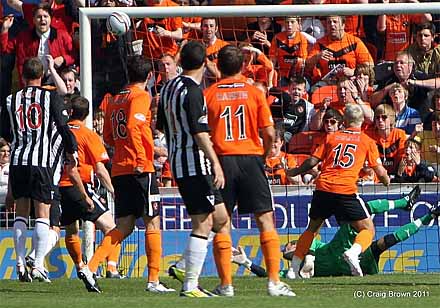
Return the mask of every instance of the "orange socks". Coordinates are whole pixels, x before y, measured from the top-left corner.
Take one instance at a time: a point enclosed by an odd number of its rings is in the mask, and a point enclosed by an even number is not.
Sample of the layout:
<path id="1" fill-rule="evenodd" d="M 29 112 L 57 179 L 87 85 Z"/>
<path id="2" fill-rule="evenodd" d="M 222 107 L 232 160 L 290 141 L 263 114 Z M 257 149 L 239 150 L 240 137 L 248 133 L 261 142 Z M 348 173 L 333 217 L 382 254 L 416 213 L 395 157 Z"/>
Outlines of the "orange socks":
<path id="1" fill-rule="evenodd" d="M 372 232 L 370 230 L 364 229 L 359 232 L 354 241 L 354 244 L 359 244 L 362 248 L 362 252 L 364 252 L 371 244 L 374 236 Z"/>
<path id="2" fill-rule="evenodd" d="M 213 248 L 214 256 L 218 274 L 221 280 L 221 286 L 232 285 L 232 265 L 231 261 L 232 249 L 232 241 L 230 235 L 226 233 L 220 233 L 215 235 L 213 243 Z"/>
<path id="3" fill-rule="evenodd" d="M 104 261 L 111 253 L 123 240 L 123 234 L 119 230 L 115 228 L 108 233 L 104 238 L 99 246 L 96 250 L 92 258 L 88 264 L 89 269 L 94 273 L 96 272 L 98 267 L 100 263 Z"/>
<path id="4" fill-rule="evenodd" d="M 303 232 L 303 233 L 299 238 L 297 243 L 296 248 L 294 255 L 295 256 L 299 258 L 301 260 L 303 260 L 309 251 L 312 242 L 314 238 L 314 233 L 310 231 L 307 230 Z"/>
<path id="5" fill-rule="evenodd" d="M 121 244 L 117 244 L 115 248 L 112 250 L 107 258 L 107 271 L 109 271 L 113 273 L 117 272 L 117 270 L 116 265 L 118 264 L 121 248 Z"/>
<path id="6" fill-rule="evenodd" d="M 275 282 L 279 281 L 280 256 L 280 241 L 276 230 L 260 232 L 260 238 L 261 246 L 263 254 L 267 269 L 268 277 L 271 281 Z"/>
<path id="7" fill-rule="evenodd" d="M 65 237 L 65 241 L 66 247 L 76 267 L 79 268 L 82 263 L 82 253 L 80 239 L 78 235 L 74 234 L 72 235 L 68 235 Z"/>
<path id="8" fill-rule="evenodd" d="M 161 258 L 162 251 L 161 238 L 161 234 L 160 230 L 147 230 L 145 233 L 145 248 L 147 256 L 148 268 L 148 282 L 154 282 L 159 281 L 159 274 Z"/>

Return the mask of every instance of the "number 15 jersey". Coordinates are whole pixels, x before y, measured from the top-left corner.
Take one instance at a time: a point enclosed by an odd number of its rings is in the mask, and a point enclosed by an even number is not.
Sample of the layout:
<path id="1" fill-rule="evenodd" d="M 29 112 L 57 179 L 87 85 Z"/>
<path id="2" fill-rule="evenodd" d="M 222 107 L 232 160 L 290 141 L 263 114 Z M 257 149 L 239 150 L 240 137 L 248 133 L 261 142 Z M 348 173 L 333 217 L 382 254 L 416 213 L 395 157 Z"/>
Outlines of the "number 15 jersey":
<path id="1" fill-rule="evenodd" d="M 210 86 L 205 92 L 208 111 L 208 123 L 212 131 L 211 138 L 214 145 L 214 149 L 218 155 L 263 155 L 264 151 L 259 135 L 259 129 L 273 125 L 271 113 L 262 91 L 248 83 L 245 77 L 239 79 L 233 78 L 226 78 Z"/>
<path id="2" fill-rule="evenodd" d="M 372 139 L 358 129 L 354 128 L 350 128 L 345 130 L 336 132 L 327 136 L 325 143 L 318 146 L 312 155 L 316 157 L 322 161 L 321 172 L 316 182 L 316 189 L 322 191 L 347 195 L 357 193 L 357 183 L 360 171 L 367 160 L 369 167 L 375 167 L 381 164 L 376 144 Z"/>

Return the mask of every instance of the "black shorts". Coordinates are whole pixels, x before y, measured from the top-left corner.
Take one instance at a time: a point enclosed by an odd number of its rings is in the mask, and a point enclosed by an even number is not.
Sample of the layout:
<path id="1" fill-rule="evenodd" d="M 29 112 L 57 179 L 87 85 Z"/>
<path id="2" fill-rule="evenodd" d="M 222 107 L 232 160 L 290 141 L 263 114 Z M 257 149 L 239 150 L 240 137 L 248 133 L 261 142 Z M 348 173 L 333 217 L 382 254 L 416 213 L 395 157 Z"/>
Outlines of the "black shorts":
<path id="1" fill-rule="evenodd" d="M 150 217 L 158 216 L 160 212 L 160 194 L 155 175 L 154 173 L 143 173 L 139 175 L 132 174 L 128 175 L 115 176 L 111 179 L 115 190 L 115 214 L 116 218 L 124 217 L 133 215 L 137 218 L 145 216 Z"/>
<path id="2" fill-rule="evenodd" d="M 212 213 L 215 209 L 215 205 L 222 203 L 223 201 L 222 197 L 218 189 L 216 189 L 213 183 L 213 177 L 210 175 L 206 176 L 193 176 L 176 179 L 179 191 L 189 215 L 194 215 Z"/>
<path id="3" fill-rule="evenodd" d="M 55 191 L 54 194 L 53 199 L 50 206 L 50 217 L 49 215 L 50 222 L 50 226 L 60 227 L 61 209 L 61 198 L 58 187 L 55 187 Z"/>
<path id="4" fill-rule="evenodd" d="M 271 190 L 264 169 L 264 164 L 262 156 L 240 155 L 236 156 L 221 156 L 219 157 L 226 179 L 225 187 L 221 192 L 224 201 L 227 209 L 231 214 L 237 203 L 239 214 L 258 213 L 273 211 L 273 202 Z"/>
<path id="5" fill-rule="evenodd" d="M 12 189 L 13 198 L 16 200 L 20 198 L 27 198 L 48 204 L 50 204 L 53 198 L 54 191 L 52 170 L 49 168 L 30 166 L 17 166 L 11 165 L 10 170 L 9 177 Z"/>
<path id="6" fill-rule="evenodd" d="M 84 186 L 88 195 L 92 200 L 94 204 L 94 208 L 92 212 L 87 212 L 87 204 L 81 195 L 79 190 L 74 186 L 60 187 L 61 201 L 61 207 L 62 211 L 60 220 L 62 225 L 65 226 L 69 225 L 79 219 L 95 222 L 101 215 L 108 211 L 108 207 L 101 202 L 98 195 L 94 191 L 90 184 L 85 184 Z"/>
<path id="7" fill-rule="evenodd" d="M 50 204 L 50 210 L 49 214 L 50 226 L 60 227 L 61 207 L 61 206 L 60 202 L 61 198 L 58 187 L 54 187 L 54 193 L 53 198 Z M 33 202 L 31 202 L 31 207 L 30 216 L 33 220 L 34 219 L 36 218 L 35 213 L 35 208 Z"/>
<path id="8" fill-rule="evenodd" d="M 370 217 L 370 215 L 364 202 L 357 194 L 346 195 L 316 190 L 313 194 L 309 216 L 312 219 L 326 219 L 333 215 L 334 215 L 339 224 L 361 220 Z"/>

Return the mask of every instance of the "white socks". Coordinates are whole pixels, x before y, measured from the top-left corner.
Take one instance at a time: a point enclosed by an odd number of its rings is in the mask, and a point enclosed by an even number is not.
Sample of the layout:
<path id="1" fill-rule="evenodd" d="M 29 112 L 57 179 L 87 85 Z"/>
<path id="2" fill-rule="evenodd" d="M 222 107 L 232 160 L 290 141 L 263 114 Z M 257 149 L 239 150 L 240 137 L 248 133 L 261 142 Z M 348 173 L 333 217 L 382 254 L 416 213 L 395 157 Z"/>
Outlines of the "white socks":
<path id="1" fill-rule="evenodd" d="M 44 269 L 44 258 L 47 251 L 48 244 L 49 230 L 49 223 L 50 223 L 48 218 L 37 218 L 35 221 L 35 228 L 33 233 L 32 242 L 32 246 L 35 250 L 35 267 L 38 269 Z"/>
<path id="2" fill-rule="evenodd" d="M 362 246 L 360 244 L 356 243 L 354 243 L 351 248 L 346 251 L 346 253 L 347 253 L 358 256 L 362 251 Z"/>
<path id="3" fill-rule="evenodd" d="M 184 254 L 186 267 L 185 268 L 185 280 L 183 286 L 183 291 L 195 290 L 198 286 L 198 279 L 200 275 L 206 257 L 208 241 L 207 238 L 191 234 L 188 241 L 187 247 Z"/>
<path id="4" fill-rule="evenodd" d="M 25 264 L 25 260 L 26 248 L 25 246 L 27 237 L 26 233 L 28 228 L 27 223 L 28 225 L 28 219 L 24 217 L 18 216 L 16 216 L 13 227 L 14 236 L 13 234 L 16 256 L 17 267 L 24 266 Z"/>
<path id="5" fill-rule="evenodd" d="M 47 241 L 47 245 L 45 253 L 45 256 L 47 256 L 57 243 L 59 239 L 59 235 L 58 234 L 55 230 L 51 229 L 49 229 L 49 233 Z M 35 260 L 35 250 L 33 246 L 33 249 L 29 255 L 28 255 L 31 259 Z"/>

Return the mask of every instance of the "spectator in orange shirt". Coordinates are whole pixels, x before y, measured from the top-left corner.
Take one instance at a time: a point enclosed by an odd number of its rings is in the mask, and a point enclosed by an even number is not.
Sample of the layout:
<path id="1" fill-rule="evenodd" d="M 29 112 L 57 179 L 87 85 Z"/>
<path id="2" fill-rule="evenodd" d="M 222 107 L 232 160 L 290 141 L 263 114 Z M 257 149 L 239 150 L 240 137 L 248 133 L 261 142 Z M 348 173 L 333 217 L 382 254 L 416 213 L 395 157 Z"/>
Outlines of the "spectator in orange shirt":
<path id="1" fill-rule="evenodd" d="M 359 90 L 354 81 L 345 77 L 343 77 L 338 80 L 337 85 L 337 91 L 338 101 L 332 101 L 331 98 L 324 98 L 322 105 L 317 113 L 319 119 L 319 112 L 321 115 L 325 112 L 327 107 L 331 107 L 343 114 L 345 109 L 346 105 L 351 103 L 358 104 L 362 109 L 365 117 L 363 126 L 373 123 L 373 116 L 374 114 L 371 108 L 369 103 L 364 101 L 359 94 Z M 323 124 L 318 122 L 314 124 L 316 127 L 320 128 Z"/>
<path id="2" fill-rule="evenodd" d="M 414 183 L 421 182 L 425 183 L 432 182 L 435 177 L 435 171 L 433 167 L 422 160 L 421 154 L 422 140 L 418 135 L 414 137 L 410 138 L 405 142 L 405 153 L 401 161 L 400 161 L 396 176 L 391 182 L 404 183 Z"/>
<path id="3" fill-rule="evenodd" d="M 275 133 L 275 140 L 273 144 L 270 152 L 266 159 L 265 164 L 265 171 L 269 181 L 269 185 L 285 185 L 294 184 L 303 185 L 302 181 L 301 176 L 292 177 L 286 176 L 286 170 L 293 168 L 297 166 L 297 162 L 293 154 L 288 154 L 282 150 L 284 143 L 284 133 L 282 129 L 278 128 Z"/>
<path id="4" fill-rule="evenodd" d="M 291 279 L 299 278 L 300 265 L 308 251 L 315 236 L 325 219 L 335 215 L 338 222 L 349 222 L 358 233 L 352 247 L 341 255 L 348 264 L 353 276 L 363 276 L 362 270 L 359 263 L 359 255 L 371 245 L 375 232 L 372 220 L 357 192 L 357 183 L 359 173 L 366 160 L 378 176 L 380 180 L 386 187 L 390 180 L 380 161 L 376 145 L 367 135 L 361 132 L 361 128 L 364 117 L 362 110 L 358 104 L 348 104 L 345 109 L 344 118 L 346 129 L 330 134 L 326 139 L 300 167 L 288 170 L 287 174 L 293 176 L 304 173 L 322 161 L 321 173 L 316 181 L 316 188 L 314 192 L 309 216 L 311 220 L 307 229 L 300 237 L 287 276 Z"/>
<path id="5" fill-rule="evenodd" d="M 201 17 L 183 17 L 182 20 L 182 39 L 185 40 L 190 38 L 197 39 L 200 37 L 201 23 Z M 199 5 L 193 2 L 193 0 L 178 0 L 180 1 L 175 1 L 181 6 Z M 199 4 L 202 5 L 204 4 Z"/>
<path id="6" fill-rule="evenodd" d="M 377 21 L 377 31 L 385 36 L 385 47 L 382 59 L 386 61 L 393 61 L 399 51 L 405 50 L 409 45 L 411 41 L 411 26 L 429 21 L 432 21 L 432 16 L 428 13 L 424 14 L 415 14 L 385 15 L 379 15 Z M 405 2 L 414 3 L 419 3 L 419 0 L 382 0 L 383 3 Z"/>
<path id="7" fill-rule="evenodd" d="M 353 76 L 356 66 L 360 64 L 365 64 L 374 65 L 373 60 L 368 50 L 362 41 L 357 37 L 345 32 L 345 16 L 329 16 L 326 20 L 326 35 L 315 44 L 307 59 L 306 68 L 308 72 L 312 72 L 313 80 L 315 82 L 319 80 L 333 69 L 347 77 Z"/>
<path id="8" fill-rule="evenodd" d="M 144 37 L 143 54 L 149 59 L 159 59 L 162 54 L 167 53 L 175 56 L 179 49 L 177 42 L 183 38 L 182 21 L 182 17 L 153 18 L 145 17 L 141 25 L 142 35 Z M 154 7 L 174 7 L 179 5 L 170 0 L 153 0 L 152 2 Z M 150 4 L 150 0 L 144 0 L 146 5 Z"/>
<path id="9" fill-rule="evenodd" d="M 220 71 L 217 68 L 217 56 L 220 49 L 225 46 L 230 44 L 218 38 L 217 34 L 219 30 L 216 18 L 207 17 L 201 19 L 202 40 L 206 48 L 206 70 L 204 78 L 202 84 L 206 87 L 215 82 L 221 77 Z"/>
<path id="10" fill-rule="evenodd" d="M 276 82 L 276 78 L 275 73 L 272 62 L 266 57 L 262 51 L 256 48 L 249 44 L 244 43 L 241 47 L 242 52 L 244 56 L 244 60 L 242 70 L 242 74 L 253 81 L 258 82 L 262 82 L 267 85 L 268 88 L 272 88 Z"/>
<path id="11" fill-rule="evenodd" d="M 271 43 L 271 46 L 269 52 L 269 56 L 274 66 L 279 73 L 280 86 L 286 86 L 288 83 L 288 79 L 292 76 L 301 75 L 302 77 L 307 55 L 307 49 L 308 43 L 306 38 L 300 31 L 301 18 L 297 16 L 287 16 L 284 21 L 285 25 L 285 31 L 276 34 Z"/>
<path id="12" fill-rule="evenodd" d="M 374 116 L 375 124 L 373 130 L 367 132 L 376 143 L 382 163 L 390 175 L 396 174 L 398 165 L 404 154 L 405 140 L 406 142 L 407 137 L 404 131 L 395 127 L 396 117 L 396 113 L 392 106 L 385 104 L 378 105 L 375 110 L 375 118 Z"/>

